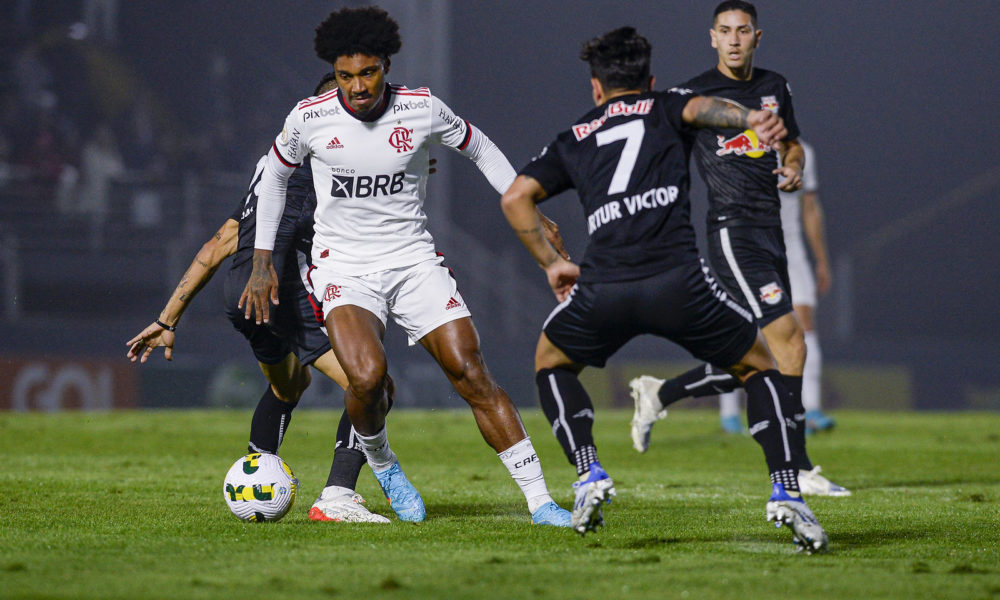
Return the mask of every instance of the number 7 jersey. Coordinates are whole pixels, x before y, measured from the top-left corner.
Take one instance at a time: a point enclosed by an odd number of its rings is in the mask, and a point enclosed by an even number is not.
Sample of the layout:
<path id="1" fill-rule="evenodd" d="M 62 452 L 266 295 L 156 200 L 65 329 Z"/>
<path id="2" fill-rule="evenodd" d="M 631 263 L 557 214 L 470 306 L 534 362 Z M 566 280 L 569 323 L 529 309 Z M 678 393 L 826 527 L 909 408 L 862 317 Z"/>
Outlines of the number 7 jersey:
<path id="1" fill-rule="evenodd" d="M 343 101 L 339 89 L 301 101 L 286 118 L 284 129 L 274 142 L 274 151 L 286 166 L 298 166 L 307 155 L 312 157 L 313 182 L 317 198 L 313 252 L 313 263 L 347 275 L 362 275 L 415 264 L 436 257 L 433 239 L 426 227 L 427 218 L 423 210 L 429 164 L 429 145 L 441 144 L 461 152 L 468 145 L 474 130 L 465 120 L 458 117 L 426 88 L 409 89 L 387 83 L 383 105 L 361 118 Z"/>
<path id="2" fill-rule="evenodd" d="M 677 265 L 697 259 L 695 236 L 690 220 L 688 161 L 693 137 L 682 119 L 683 110 L 690 98 L 690 91 L 674 89 L 667 92 L 652 92 L 619 96 L 587 113 L 567 131 L 563 132 L 519 173 L 536 179 L 550 197 L 570 188 L 576 189 L 586 217 L 589 242 L 581 265 L 580 282 L 605 282 L 641 279 Z"/>

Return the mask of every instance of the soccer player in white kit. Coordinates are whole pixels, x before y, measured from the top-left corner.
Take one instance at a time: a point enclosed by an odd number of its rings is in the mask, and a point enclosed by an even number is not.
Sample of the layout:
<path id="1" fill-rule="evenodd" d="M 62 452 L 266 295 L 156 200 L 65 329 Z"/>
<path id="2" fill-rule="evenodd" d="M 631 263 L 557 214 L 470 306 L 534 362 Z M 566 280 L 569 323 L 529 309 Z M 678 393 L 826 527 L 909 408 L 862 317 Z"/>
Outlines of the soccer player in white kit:
<path id="1" fill-rule="evenodd" d="M 379 7 L 335 10 L 316 30 L 315 47 L 318 57 L 332 64 L 339 88 L 302 101 L 291 111 L 269 154 L 260 185 L 254 269 L 241 300 L 248 319 L 269 320 L 269 302 L 277 303 L 277 283 L 271 261 L 271 250 L 289 176 L 307 155 L 311 157 L 317 199 L 311 280 L 322 308 L 332 347 L 349 380 L 344 402 L 369 462 L 385 492 L 397 485 L 410 486 L 385 438 L 387 364 L 383 340 L 388 315 L 405 330 L 411 341 L 422 344 L 438 362 L 459 394 L 469 403 L 485 441 L 494 448 L 525 496 L 534 523 L 569 527 L 571 515 L 551 500 L 537 456 L 513 403 L 492 377 L 481 354 L 478 335 L 454 279 L 434 245 L 423 209 L 431 145 L 444 145 L 473 160 L 499 194 L 505 192 L 516 174 L 501 151 L 480 131 L 458 116 L 426 88 L 411 89 L 386 83 L 391 57 L 401 46 L 397 24 Z"/>
<path id="2" fill-rule="evenodd" d="M 813 147 L 802 141 L 806 163 L 802 175 L 802 188 L 795 192 L 780 192 L 781 208 L 781 221 L 785 246 L 793 307 L 802 324 L 807 351 L 803 374 L 802 402 L 806 410 L 805 416 L 808 433 L 834 428 L 835 422 L 821 410 L 821 386 L 822 356 L 815 325 L 815 310 L 818 295 L 825 295 L 831 287 L 832 277 L 826 240 L 822 207 L 818 197 L 818 179 Z M 720 420 L 723 430 L 737 434 L 742 431 L 740 400 L 743 396 L 740 390 L 720 394 Z M 810 262 L 806 242 L 815 262 L 814 268 Z"/>

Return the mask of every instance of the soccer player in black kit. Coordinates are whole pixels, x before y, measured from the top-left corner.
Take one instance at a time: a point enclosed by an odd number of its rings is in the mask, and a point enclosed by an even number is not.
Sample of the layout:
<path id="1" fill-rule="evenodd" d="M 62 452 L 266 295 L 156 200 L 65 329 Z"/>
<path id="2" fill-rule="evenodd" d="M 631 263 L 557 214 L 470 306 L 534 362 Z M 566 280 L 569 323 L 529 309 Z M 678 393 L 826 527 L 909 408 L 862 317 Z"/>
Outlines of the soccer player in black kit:
<path id="1" fill-rule="evenodd" d="M 826 533 L 800 495 L 793 467 L 797 458 L 776 423 L 782 418 L 777 397 L 787 393 L 774 361 L 750 314 L 719 288 L 698 256 L 690 218 L 688 162 L 694 128 L 713 126 L 749 129 L 767 143 L 774 143 L 787 133 L 779 117 L 767 110 L 750 110 L 718 99 L 692 95 L 685 89 L 651 92 L 650 44 L 632 28 L 625 26 L 586 43 L 580 57 L 590 64 L 594 109 L 579 119 L 524 168 L 501 201 L 511 227 L 543 268 L 559 303 L 546 321 L 536 349 L 536 378 L 541 404 L 566 455 L 577 471 L 572 527 L 582 535 L 603 523 L 602 507 L 615 493 L 613 482 L 600 463 L 592 434 L 595 408 L 577 376 L 585 366 L 601 367 L 620 347 L 635 336 L 648 333 L 670 339 L 704 361 L 724 365 L 747 389 L 749 411 L 762 426 L 753 434 L 764 450 L 773 492 L 766 506 L 767 519 L 791 527 L 798 545 L 809 553 L 826 549 Z M 586 215 L 590 241 L 580 266 L 562 258 L 545 239 L 534 205 L 569 188 L 577 190 Z"/>
<path id="2" fill-rule="evenodd" d="M 812 464 L 806 451 L 805 413 L 801 398 L 806 349 L 803 329 L 793 309 L 780 215 L 779 190 L 789 192 L 799 189 L 804 161 L 788 83 L 779 73 L 753 67 L 753 55 L 761 37 L 754 5 L 743 0 L 726 0 L 716 7 L 710 36 L 719 58 L 717 66 L 680 85 L 694 93 L 724 98 L 743 106 L 771 111 L 783 119 L 789 132 L 785 138 L 772 144 L 760 139 L 751 129 L 739 126 L 709 127 L 697 131 L 693 149 L 700 171 L 708 187 L 707 233 L 710 263 L 725 290 L 752 313 L 776 359 L 789 394 L 781 396 L 781 408 L 784 418 L 778 422 L 783 434 L 796 449 L 799 486 L 804 494 L 843 496 L 851 492 L 820 475 L 820 469 Z M 712 395 L 737 388 L 741 383 L 725 372 L 723 364 L 710 362 L 668 381 L 645 375 L 632 380 L 629 387 L 636 406 L 631 431 L 634 448 L 643 453 L 648 447 L 652 423 L 666 415 L 666 406 L 685 397 Z M 759 423 L 748 415 L 751 434 Z"/>

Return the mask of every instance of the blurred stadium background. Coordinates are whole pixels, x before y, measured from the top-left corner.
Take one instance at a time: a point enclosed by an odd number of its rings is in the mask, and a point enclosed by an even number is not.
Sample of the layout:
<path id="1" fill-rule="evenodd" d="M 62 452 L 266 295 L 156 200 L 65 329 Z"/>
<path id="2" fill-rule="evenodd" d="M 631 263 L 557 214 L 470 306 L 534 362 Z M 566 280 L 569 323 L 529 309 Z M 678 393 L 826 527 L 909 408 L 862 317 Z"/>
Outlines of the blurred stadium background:
<path id="1" fill-rule="evenodd" d="M 328 69 L 312 52 L 312 30 L 334 7 L 364 3 L 275 0 L 267 3 L 128 0 L 13 0 L 0 6 L 0 381 L 0 409 L 55 411 L 69 408 L 250 406 L 264 385 L 247 345 L 222 316 L 220 281 L 207 287 L 181 320 L 173 363 L 156 358 L 140 368 L 126 361 L 124 342 L 153 320 L 194 253 L 228 216 L 289 110 Z M 830 246 L 836 264 L 835 291 L 822 302 L 818 314 L 826 364 L 826 408 L 931 409 L 1000 409 L 1000 279 L 997 265 L 1000 128 L 992 40 L 997 5 L 989 0 L 802 3 L 790 0 L 758 1 L 763 39 L 756 65 L 783 73 L 792 83 L 802 135 L 816 147 Z M 518 167 L 589 106 L 588 74 L 577 56 L 582 41 L 619 25 L 633 24 L 653 42 L 658 87 L 677 83 L 716 64 L 707 34 L 713 2 L 673 2 L 387 0 L 381 3 L 400 23 L 405 46 L 392 65 L 391 82 L 429 86 L 459 114 L 480 126 Z M 490 368 L 521 406 L 535 407 L 531 362 L 539 327 L 554 304 L 543 277 L 504 223 L 496 195 L 472 165 L 441 152 L 427 202 L 432 231 L 458 277 L 479 329 Z M 674 372 L 692 364 L 686 354 L 658 339 L 633 341 L 605 370 L 588 375 L 597 404 L 627 406 L 626 380 L 640 369 Z M 387 343 L 402 406 L 438 407 L 463 405 L 430 359 L 391 327 Z M 571 253 L 580 256 L 585 243 L 582 217 L 573 197 L 562 197 L 543 208 L 560 223 Z M 316 377 L 306 401 L 316 406 L 340 406 L 340 391 Z M 704 187 L 694 178 L 695 225 L 703 230 Z"/>

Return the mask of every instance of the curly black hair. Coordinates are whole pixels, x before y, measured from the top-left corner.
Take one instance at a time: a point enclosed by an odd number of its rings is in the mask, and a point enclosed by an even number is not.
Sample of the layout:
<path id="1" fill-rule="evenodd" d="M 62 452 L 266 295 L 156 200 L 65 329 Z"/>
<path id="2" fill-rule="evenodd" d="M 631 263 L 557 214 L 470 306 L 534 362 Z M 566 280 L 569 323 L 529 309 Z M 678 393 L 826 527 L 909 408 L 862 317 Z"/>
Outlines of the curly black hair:
<path id="1" fill-rule="evenodd" d="M 321 79 L 314 89 L 313 96 L 317 96 L 320 95 L 326 91 L 332 90 L 334 86 L 330 83 L 336 84 L 336 76 L 335 72 L 327 72 Z"/>
<path id="2" fill-rule="evenodd" d="M 381 58 L 387 60 L 401 49 L 401 41 L 398 24 L 382 9 L 376 6 L 357 8 L 345 8 L 332 12 L 316 29 L 314 47 L 317 55 L 321 60 L 333 64 L 340 56 L 352 56 L 356 54 L 364 54 Z"/>
<path id="3" fill-rule="evenodd" d="M 580 55 L 580 59 L 589 63 L 592 77 L 596 78 L 607 90 L 616 89 L 638 89 L 645 90 L 648 86 L 650 79 L 651 46 L 647 39 L 640 35 L 633 27 L 625 26 L 606 33 L 585 43 Z"/>

